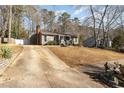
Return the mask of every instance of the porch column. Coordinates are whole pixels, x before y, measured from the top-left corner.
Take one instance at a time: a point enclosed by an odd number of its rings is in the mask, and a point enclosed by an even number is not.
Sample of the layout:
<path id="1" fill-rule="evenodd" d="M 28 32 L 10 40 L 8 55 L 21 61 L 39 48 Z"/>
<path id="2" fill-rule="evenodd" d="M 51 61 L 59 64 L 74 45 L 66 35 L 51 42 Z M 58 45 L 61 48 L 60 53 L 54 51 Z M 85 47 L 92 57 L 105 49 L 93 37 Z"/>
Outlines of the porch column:
<path id="1" fill-rule="evenodd" d="M 59 38 L 59 45 L 61 41 L 60 39 L 62 39 L 60 37 L 62 36 L 58 35 L 59 36 L 58 40 Z"/>

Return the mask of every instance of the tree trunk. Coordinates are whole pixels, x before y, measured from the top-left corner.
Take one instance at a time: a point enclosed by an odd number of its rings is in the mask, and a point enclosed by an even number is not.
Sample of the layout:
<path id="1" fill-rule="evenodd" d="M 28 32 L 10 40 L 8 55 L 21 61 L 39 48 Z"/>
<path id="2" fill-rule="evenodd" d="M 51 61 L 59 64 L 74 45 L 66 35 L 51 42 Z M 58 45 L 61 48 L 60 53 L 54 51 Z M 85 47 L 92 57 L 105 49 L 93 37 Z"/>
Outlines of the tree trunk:
<path id="1" fill-rule="evenodd" d="M 2 36 L 1 42 L 3 42 L 5 35 L 6 29 L 7 31 L 8 19 L 8 14 L 7 13 L 3 13 L 3 22 L 2 33 L 1 38 Z M 5 10 L 7 9 L 8 11 L 7 7 L 7 5 Z M 3 10 L 3 12 L 7 12 L 6 11 Z"/>
<path id="2" fill-rule="evenodd" d="M 9 8 L 9 22 L 8 35 L 8 43 L 11 43 L 11 29 L 12 17 L 12 5 L 10 5 Z"/>
<path id="3" fill-rule="evenodd" d="M 92 14 L 93 18 L 93 29 L 94 35 L 95 47 L 97 47 L 97 43 L 96 32 L 96 27 L 95 20 L 96 22 L 93 9 L 91 5 L 90 6 L 90 10 Z"/>
<path id="4" fill-rule="evenodd" d="M 18 26 L 17 25 L 18 28 L 18 34 L 17 38 L 20 39 L 20 16 L 18 14 L 18 24 L 17 22 Z"/>
<path id="5" fill-rule="evenodd" d="M 98 39 L 100 33 L 101 27 L 103 23 L 104 17 L 105 17 L 108 6 L 109 5 L 106 5 L 104 11 L 104 12 L 100 21 L 99 27 L 98 28 L 97 39 Z"/>

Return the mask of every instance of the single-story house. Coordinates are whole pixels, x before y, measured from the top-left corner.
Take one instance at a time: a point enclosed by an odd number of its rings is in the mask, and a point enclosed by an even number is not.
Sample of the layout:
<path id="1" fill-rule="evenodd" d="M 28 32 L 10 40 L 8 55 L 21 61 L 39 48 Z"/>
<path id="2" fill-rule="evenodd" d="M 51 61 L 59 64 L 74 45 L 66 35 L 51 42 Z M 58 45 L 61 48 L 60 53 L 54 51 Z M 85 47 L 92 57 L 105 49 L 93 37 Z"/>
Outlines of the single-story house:
<path id="1" fill-rule="evenodd" d="M 76 35 L 67 33 L 68 34 L 60 34 L 51 32 L 47 32 L 43 31 L 45 32 L 41 32 L 33 34 L 30 38 L 30 44 L 37 45 L 46 45 L 49 41 L 53 41 L 57 43 L 58 44 L 60 44 L 63 39 L 66 43 L 70 42 L 69 43 L 76 45 L 80 44 L 79 43 L 78 37 Z"/>
<path id="2" fill-rule="evenodd" d="M 107 47 L 112 47 L 112 40 L 109 39 L 104 41 L 104 45 L 103 43 L 103 39 L 101 38 L 102 39 L 98 39 L 97 42 L 98 43 L 98 47 L 103 47 L 103 45 Z M 83 46 L 88 47 L 94 47 L 95 45 L 95 39 L 92 37 L 89 38 L 85 40 L 84 39 Z"/>

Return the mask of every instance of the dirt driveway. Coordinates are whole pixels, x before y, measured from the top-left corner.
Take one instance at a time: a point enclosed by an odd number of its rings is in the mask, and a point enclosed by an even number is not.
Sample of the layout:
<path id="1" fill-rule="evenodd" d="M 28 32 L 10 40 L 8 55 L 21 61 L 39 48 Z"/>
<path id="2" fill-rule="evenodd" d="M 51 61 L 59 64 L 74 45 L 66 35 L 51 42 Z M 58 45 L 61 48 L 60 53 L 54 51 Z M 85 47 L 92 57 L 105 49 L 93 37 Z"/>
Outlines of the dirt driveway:
<path id="1" fill-rule="evenodd" d="M 24 46 L 24 50 L 23 51 L 17 58 L 13 64 L 6 70 L 2 76 L 0 76 L 0 87 L 24 87 L 22 88 L 29 87 L 34 87 L 38 88 L 45 87 L 60 87 L 58 88 L 65 87 L 83 87 L 81 88 L 88 87 L 104 87 L 104 86 L 92 80 L 88 75 L 81 73 L 76 70 L 69 67 L 62 61 L 51 52 L 48 48 L 39 46 Z"/>

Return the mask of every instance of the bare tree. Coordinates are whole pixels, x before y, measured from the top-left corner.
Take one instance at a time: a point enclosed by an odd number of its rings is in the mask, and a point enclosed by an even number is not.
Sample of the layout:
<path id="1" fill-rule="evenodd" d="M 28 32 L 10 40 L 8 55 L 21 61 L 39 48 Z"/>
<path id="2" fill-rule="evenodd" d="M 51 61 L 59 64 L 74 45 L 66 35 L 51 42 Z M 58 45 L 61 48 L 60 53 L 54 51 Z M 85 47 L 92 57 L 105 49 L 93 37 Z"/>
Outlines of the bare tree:
<path id="1" fill-rule="evenodd" d="M 92 6 L 90 4 L 90 10 L 92 15 L 93 21 L 93 27 L 94 37 L 95 43 L 95 47 L 97 47 L 97 43 L 96 30 L 96 21 L 94 11 Z"/>
<path id="2" fill-rule="evenodd" d="M 1 20 L 1 23 L 0 21 L 1 25 L 0 28 L 1 26 L 1 37 L 4 38 L 5 36 L 5 32 L 7 31 L 8 19 L 9 15 L 8 17 L 8 6 L 2 6 L 0 7 L 1 13 L 0 11 L 1 18 L 0 16 Z"/>
<path id="3" fill-rule="evenodd" d="M 10 5 L 9 8 L 9 21 L 8 34 L 8 42 L 11 43 L 11 30 L 12 18 L 12 5 Z"/>

